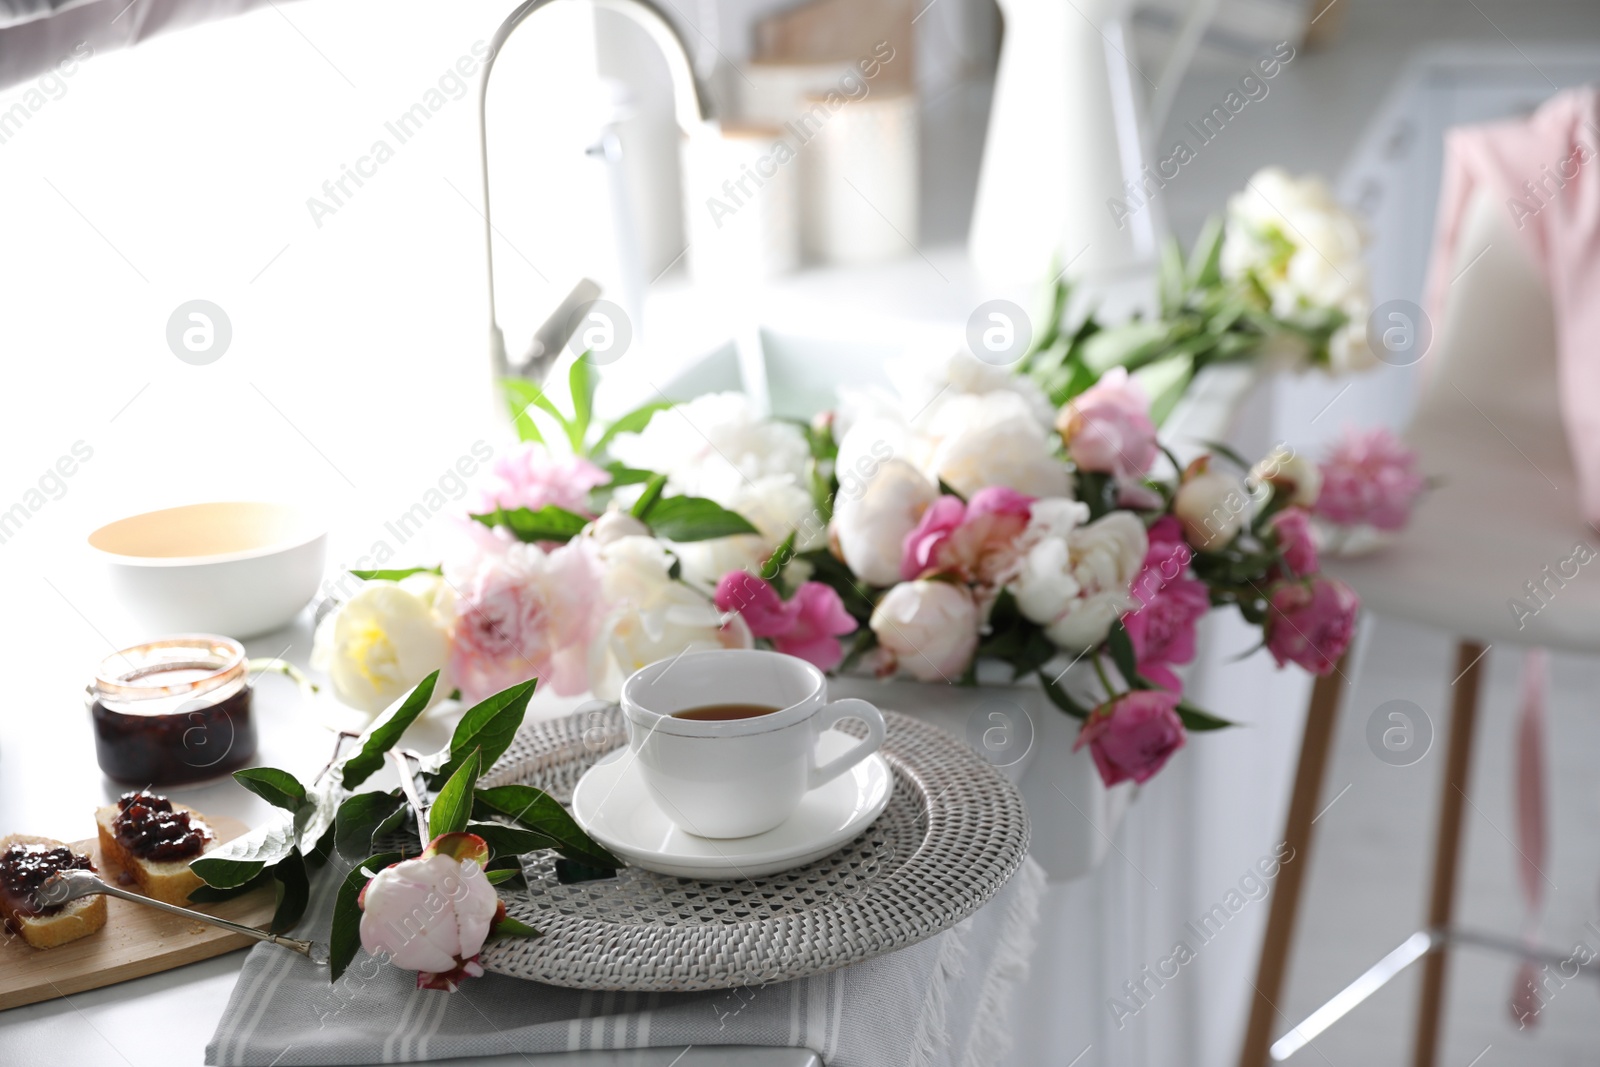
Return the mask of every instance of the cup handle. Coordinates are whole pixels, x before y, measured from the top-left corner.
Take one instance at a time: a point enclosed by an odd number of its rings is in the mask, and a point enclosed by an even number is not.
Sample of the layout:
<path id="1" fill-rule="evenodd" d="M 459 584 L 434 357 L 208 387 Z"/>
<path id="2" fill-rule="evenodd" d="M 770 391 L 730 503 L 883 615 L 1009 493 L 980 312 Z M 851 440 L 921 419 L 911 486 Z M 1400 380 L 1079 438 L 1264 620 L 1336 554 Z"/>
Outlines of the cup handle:
<path id="1" fill-rule="evenodd" d="M 840 775 L 880 748 L 885 738 L 886 724 L 880 711 L 867 701 L 856 698 L 848 698 L 825 705 L 814 719 L 817 736 L 841 720 L 855 718 L 865 723 L 868 728 L 868 737 L 842 755 L 819 767 L 815 765 L 815 751 L 812 756 L 813 764 L 809 770 L 807 790 L 814 789 Z"/>

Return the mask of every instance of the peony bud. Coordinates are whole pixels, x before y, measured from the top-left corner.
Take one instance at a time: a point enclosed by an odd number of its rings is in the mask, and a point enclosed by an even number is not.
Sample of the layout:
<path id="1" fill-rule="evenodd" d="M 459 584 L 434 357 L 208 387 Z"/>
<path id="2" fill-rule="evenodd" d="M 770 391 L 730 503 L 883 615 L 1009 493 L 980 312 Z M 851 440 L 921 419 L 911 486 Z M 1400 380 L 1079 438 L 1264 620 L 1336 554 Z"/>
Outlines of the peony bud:
<path id="1" fill-rule="evenodd" d="M 1202 551 L 1218 551 L 1227 545 L 1242 528 L 1247 518 L 1249 502 L 1243 484 L 1235 477 L 1208 469 L 1204 464 L 1195 464 L 1177 491 L 1173 504 L 1173 513 L 1182 523 L 1186 539 L 1195 548 Z"/>
<path id="2" fill-rule="evenodd" d="M 1284 445 L 1278 445 L 1250 470 L 1250 481 L 1256 485 L 1269 485 L 1284 495 L 1287 505 L 1309 508 L 1315 504 L 1320 493 L 1322 484 L 1322 474 L 1315 464 Z"/>
<path id="3" fill-rule="evenodd" d="M 1155 689 L 1128 692 L 1097 708 L 1085 723 L 1074 746 L 1075 751 L 1087 743 L 1105 785 L 1109 787 L 1130 779 L 1140 784 L 1154 776 L 1186 741 L 1185 731 L 1175 709 L 1181 697 L 1177 692 Z"/>
<path id="4" fill-rule="evenodd" d="M 489 853 L 485 842 L 474 834 L 442 834 L 420 856 L 402 861 L 375 873 L 358 898 L 362 911 L 360 934 L 363 948 L 371 955 L 386 954 L 390 963 L 418 973 L 417 987 L 454 990 L 465 978 L 483 975 L 477 956 L 504 907 L 482 869 Z"/>

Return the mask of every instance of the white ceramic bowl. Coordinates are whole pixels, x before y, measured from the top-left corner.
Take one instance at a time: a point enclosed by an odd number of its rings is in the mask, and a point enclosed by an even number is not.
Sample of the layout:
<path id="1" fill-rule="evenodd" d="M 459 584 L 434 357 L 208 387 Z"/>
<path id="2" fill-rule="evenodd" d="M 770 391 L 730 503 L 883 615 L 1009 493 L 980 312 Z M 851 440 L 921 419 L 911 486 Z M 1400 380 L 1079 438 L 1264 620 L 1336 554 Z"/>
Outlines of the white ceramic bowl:
<path id="1" fill-rule="evenodd" d="M 158 510 L 127 517 L 94 530 L 87 541 L 108 563 L 113 590 L 153 633 L 206 632 L 242 639 L 272 631 L 288 624 L 313 597 L 324 572 L 326 530 L 308 513 L 291 505 L 262 502 L 215 502 Z"/>

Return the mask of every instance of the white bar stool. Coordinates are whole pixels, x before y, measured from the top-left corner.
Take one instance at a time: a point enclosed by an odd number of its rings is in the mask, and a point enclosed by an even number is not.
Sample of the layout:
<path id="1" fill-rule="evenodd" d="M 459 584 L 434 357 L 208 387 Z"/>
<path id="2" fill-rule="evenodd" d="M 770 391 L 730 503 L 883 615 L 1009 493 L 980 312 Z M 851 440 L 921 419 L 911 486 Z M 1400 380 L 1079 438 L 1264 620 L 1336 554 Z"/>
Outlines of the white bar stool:
<path id="1" fill-rule="evenodd" d="M 1315 683 L 1284 838 L 1302 860 L 1284 868 L 1272 902 L 1240 1067 L 1258 1067 L 1286 1057 L 1412 960 L 1424 957 L 1424 975 L 1412 1061 L 1415 1067 L 1435 1067 L 1444 1002 L 1448 942 L 1465 938 L 1451 930 L 1479 692 L 1485 655 L 1496 643 L 1600 654 L 1600 581 L 1576 581 L 1558 569 L 1578 545 L 1600 544 L 1582 515 L 1560 408 L 1554 313 L 1548 288 L 1501 203 L 1482 189 L 1471 200 L 1455 252 L 1454 278 L 1425 368 L 1427 380 L 1408 439 L 1420 454 L 1422 469 L 1443 483 L 1421 502 L 1408 529 L 1391 545 L 1365 558 L 1325 561 L 1325 567 L 1354 586 L 1368 612 L 1428 624 L 1459 638 L 1426 927 L 1312 1019 L 1273 1044 L 1272 1037 L 1292 1024 L 1278 1012 L 1321 787 L 1349 661 Z M 1511 598 L 1525 600 L 1536 614 L 1513 611 Z"/>

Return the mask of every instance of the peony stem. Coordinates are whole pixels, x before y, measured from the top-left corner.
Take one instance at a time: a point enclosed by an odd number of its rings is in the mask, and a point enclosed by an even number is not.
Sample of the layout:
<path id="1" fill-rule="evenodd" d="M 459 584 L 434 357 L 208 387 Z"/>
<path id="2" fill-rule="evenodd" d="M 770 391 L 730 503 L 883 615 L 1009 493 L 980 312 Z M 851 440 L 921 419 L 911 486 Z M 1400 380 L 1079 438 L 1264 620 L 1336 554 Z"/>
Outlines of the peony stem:
<path id="1" fill-rule="evenodd" d="M 1100 655 L 1098 653 L 1091 657 L 1091 661 L 1102 685 L 1105 690 L 1107 703 L 1114 698 L 1115 693 L 1103 666 Z"/>
<path id="2" fill-rule="evenodd" d="M 313 780 L 313 786 L 321 782 L 321 781 L 339 760 L 346 740 L 360 737 L 360 733 L 344 730 L 338 730 L 333 754 Z"/>
<path id="3" fill-rule="evenodd" d="M 426 848 L 430 839 L 428 827 L 428 813 L 427 808 L 417 790 L 414 772 L 410 764 L 411 752 L 390 750 L 387 755 L 397 766 L 400 786 L 416 819 L 420 846 Z"/>

